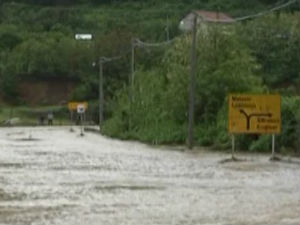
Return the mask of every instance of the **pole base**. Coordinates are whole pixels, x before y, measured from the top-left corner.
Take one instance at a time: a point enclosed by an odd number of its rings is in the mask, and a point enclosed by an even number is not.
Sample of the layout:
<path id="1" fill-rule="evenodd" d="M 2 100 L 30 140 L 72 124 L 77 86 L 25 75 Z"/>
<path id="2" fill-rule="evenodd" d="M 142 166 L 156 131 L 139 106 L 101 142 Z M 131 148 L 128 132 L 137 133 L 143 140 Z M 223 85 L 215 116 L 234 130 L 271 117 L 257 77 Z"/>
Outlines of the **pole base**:
<path id="1" fill-rule="evenodd" d="M 281 158 L 275 155 L 273 155 L 270 157 L 270 161 L 281 161 Z"/>
<path id="2" fill-rule="evenodd" d="M 234 161 L 239 161 L 238 157 L 237 159 L 234 155 L 232 155 L 231 160 Z"/>

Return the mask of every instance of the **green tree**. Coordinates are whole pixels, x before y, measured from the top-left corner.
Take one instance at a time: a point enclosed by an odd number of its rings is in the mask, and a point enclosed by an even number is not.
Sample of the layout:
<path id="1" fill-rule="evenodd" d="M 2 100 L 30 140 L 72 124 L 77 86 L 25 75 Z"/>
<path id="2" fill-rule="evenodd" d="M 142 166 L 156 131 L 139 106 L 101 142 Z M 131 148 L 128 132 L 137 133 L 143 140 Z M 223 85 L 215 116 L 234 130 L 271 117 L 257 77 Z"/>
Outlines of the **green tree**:
<path id="1" fill-rule="evenodd" d="M 253 55 L 257 58 L 258 62 L 262 65 L 262 76 L 265 83 L 269 86 L 278 88 L 283 87 L 294 86 L 298 77 L 300 65 L 299 62 L 299 13 L 295 14 L 286 14 L 272 15 L 252 21 L 241 27 L 240 33 L 242 37 L 247 43 L 253 51 Z"/>
<path id="2" fill-rule="evenodd" d="M 166 142 L 181 142 L 185 141 L 188 103 L 188 84 L 190 68 L 190 56 L 191 38 L 189 34 L 176 40 L 173 46 L 169 49 L 165 55 L 160 69 L 148 71 L 140 71 L 136 73 L 136 82 L 134 88 L 134 100 L 130 108 L 125 106 L 129 103 L 126 97 L 129 91 L 124 90 L 117 99 L 117 104 L 115 105 L 113 117 L 106 123 L 105 132 L 110 133 L 111 129 L 114 130 L 113 134 L 117 136 L 133 137 L 141 140 L 152 141 L 155 143 Z M 198 46 L 197 51 L 198 57 L 197 80 L 196 123 L 198 127 L 213 126 L 216 124 L 218 112 L 221 110 L 228 93 L 233 92 L 248 92 L 261 91 L 261 82 L 256 73 L 259 67 L 255 60 L 250 54 L 248 47 L 240 40 L 234 28 L 230 28 L 226 33 L 218 29 L 210 28 L 206 31 L 199 32 L 197 42 Z M 116 128 L 118 124 L 127 119 L 129 125 Z"/>
<path id="3" fill-rule="evenodd" d="M 20 33 L 17 27 L 12 25 L 3 25 L 5 26 L 0 26 L 0 51 L 6 50 L 10 50 L 22 42 L 22 37 L 21 39 Z"/>

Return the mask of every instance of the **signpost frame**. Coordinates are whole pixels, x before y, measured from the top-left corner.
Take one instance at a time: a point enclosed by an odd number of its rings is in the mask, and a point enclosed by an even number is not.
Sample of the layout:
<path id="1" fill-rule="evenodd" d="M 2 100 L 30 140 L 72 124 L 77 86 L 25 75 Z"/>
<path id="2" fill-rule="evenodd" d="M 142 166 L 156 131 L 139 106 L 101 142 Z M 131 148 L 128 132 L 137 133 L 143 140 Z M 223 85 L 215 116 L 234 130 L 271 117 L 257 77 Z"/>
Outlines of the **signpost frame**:
<path id="1" fill-rule="evenodd" d="M 235 145 L 235 134 L 268 134 L 272 135 L 272 154 L 270 159 L 273 160 L 275 157 L 275 134 L 279 134 L 281 131 L 281 99 L 280 95 L 263 94 L 259 95 L 241 94 L 230 94 L 228 99 L 229 107 L 229 113 L 228 128 L 232 138 L 232 159 L 234 159 Z"/>
<path id="2" fill-rule="evenodd" d="M 272 154 L 270 160 L 271 158 L 271 160 L 275 158 L 275 134 L 272 134 Z"/>
<path id="3" fill-rule="evenodd" d="M 77 112 L 80 116 L 80 128 L 81 126 L 80 131 L 80 136 L 84 136 L 83 129 L 83 116 L 85 112 L 85 105 L 83 104 L 78 104 L 77 107 Z"/>
<path id="4" fill-rule="evenodd" d="M 235 135 L 233 134 L 231 135 L 232 139 L 232 160 L 236 159 L 235 158 L 234 154 L 235 152 Z"/>

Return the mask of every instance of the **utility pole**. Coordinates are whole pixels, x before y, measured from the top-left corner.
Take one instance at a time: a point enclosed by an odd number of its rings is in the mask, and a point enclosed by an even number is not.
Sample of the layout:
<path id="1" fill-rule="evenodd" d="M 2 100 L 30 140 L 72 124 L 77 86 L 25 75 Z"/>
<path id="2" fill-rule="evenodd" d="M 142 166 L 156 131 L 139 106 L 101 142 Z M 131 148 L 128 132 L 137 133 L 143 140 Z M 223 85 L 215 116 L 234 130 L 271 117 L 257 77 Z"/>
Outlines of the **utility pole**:
<path id="1" fill-rule="evenodd" d="M 131 42 L 131 72 L 129 78 L 129 105 L 129 114 L 128 123 L 129 130 L 133 129 L 132 128 L 132 112 L 134 96 L 134 84 L 135 66 L 135 51 L 136 39 L 132 39 Z"/>
<path id="2" fill-rule="evenodd" d="M 197 28 L 197 19 L 198 17 L 196 13 L 194 13 L 193 23 L 192 40 L 191 60 L 191 70 L 189 84 L 189 99 L 188 126 L 188 148 L 191 149 L 193 148 L 193 138 L 194 134 L 193 130 L 194 124 L 194 115 L 195 95 L 195 87 L 196 67 L 196 62 L 197 58 L 196 51 Z"/>
<path id="3" fill-rule="evenodd" d="M 130 100 L 131 104 L 133 102 L 134 94 L 134 83 L 135 67 L 135 50 L 136 40 L 134 39 L 132 39 L 131 44 L 131 73 L 129 81 L 130 83 Z"/>
<path id="4" fill-rule="evenodd" d="M 165 27 L 166 31 L 167 41 L 171 40 L 170 39 L 169 32 L 169 17 L 167 14 L 167 20 L 166 29 Z"/>
<path id="5" fill-rule="evenodd" d="M 299 112 L 299 135 L 298 140 L 299 138 L 298 142 L 299 140 L 299 155 L 300 153 L 300 109 Z M 300 69 L 299 71 L 299 99 L 300 97 Z M 300 50 L 300 38 L 299 40 L 299 52 Z M 300 6 L 300 0 L 299 1 L 299 8 Z M 300 56 L 299 58 L 299 63 L 300 61 Z M 300 26 L 300 23 L 299 24 Z"/>
<path id="6" fill-rule="evenodd" d="M 103 70 L 104 58 L 101 57 L 99 60 L 99 126 L 100 132 L 102 127 L 104 118 L 104 102 L 103 85 Z"/>

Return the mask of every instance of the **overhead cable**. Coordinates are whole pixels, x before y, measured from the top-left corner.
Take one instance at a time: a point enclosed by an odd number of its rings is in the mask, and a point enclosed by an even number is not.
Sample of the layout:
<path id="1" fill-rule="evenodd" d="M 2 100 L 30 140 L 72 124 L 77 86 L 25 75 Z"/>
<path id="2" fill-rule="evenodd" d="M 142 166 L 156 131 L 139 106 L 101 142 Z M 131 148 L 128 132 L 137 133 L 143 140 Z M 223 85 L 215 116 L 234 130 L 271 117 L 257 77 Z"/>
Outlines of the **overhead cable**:
<path id="1" fill-rule="evenodd" d="M 271 9 L 259 12 L 258 13 L 245 16 L 229 19 L 206 19 L 199 15 L 195 11 L 196 16 L 199 16 L 203 21 L 210 22 L 214 22 L 219 23 L 217 22 L 226 23 L 232 23 L 239 22 L 250 19 L 261 17 L 272 12 L 277 11 L 281 9 L 285 8 L 297 2 L 299 0 L 292 0 L 288 2 L 287 2 L 272 8 Z M 190 21 L 194 20 L 191 18 L 187 20 Z"/>
<path id="2" fill-rule="evenodd" d="M 233 19 L 238 22 L 239 21 L 247 20 L 248 19 L 260 17 L 265 15 L 266 14 L 282 9 L 287 7 L 296 2 L 298 1 L 296 0 L 292 0 L 283 4 L 270 9 L 265 11 L 260 12 L 256 14 L 245 16 Z"/>
<path id="3" fill-rule="evenodd" d="M 141 40 L 137 39 L 136 38 L 135 46 L 140 47 L 159 47 L 169 45 L 173 43 L 174 41 L 174 39 L 167 41 L 163 42 L 155 43 L 142 42 Z"/>
<path id="4" fill-rule="evenodd" d="M 130 50 L 126 50 L 128 51 L 125 51 L 122 55 L 110 57 L 100 57 L 100 61 L 103 63 L 105 63 L 113 61 L 119 60 L 127 55 L 132 51 Z"/>
<path id="5" fill-rule="evenodd" d="M 272 8 L 268 10 L 262 11 L 255 14 L 239 17 L 231 19 L 233 20 L 223 19 L 212 19 L 206 20 L 202 17 L 201 17 L 204 21 L 213 22 L 218 22 L 229 23 L 240 22 L 246 20 L 263 16 L 270 13 L 287 7 L 297 2 L 299 0 L 292 0 L 290 1 L 282 4 Z M 175 39 L 163 42 L 155 43 L 142 42 L 141 40 L 137 39 L 136 38 L 133 44 L 135 45 L 133 46 L 140 47 L 157 47 L 166 46 L 173 43 Z M 131 50 L 128 50 L 123 54 L 119 56 L 111 57 L 101 57 L 100 59 L 103 63 L 118 60 L 122 58 L 131 52 Z"/>

